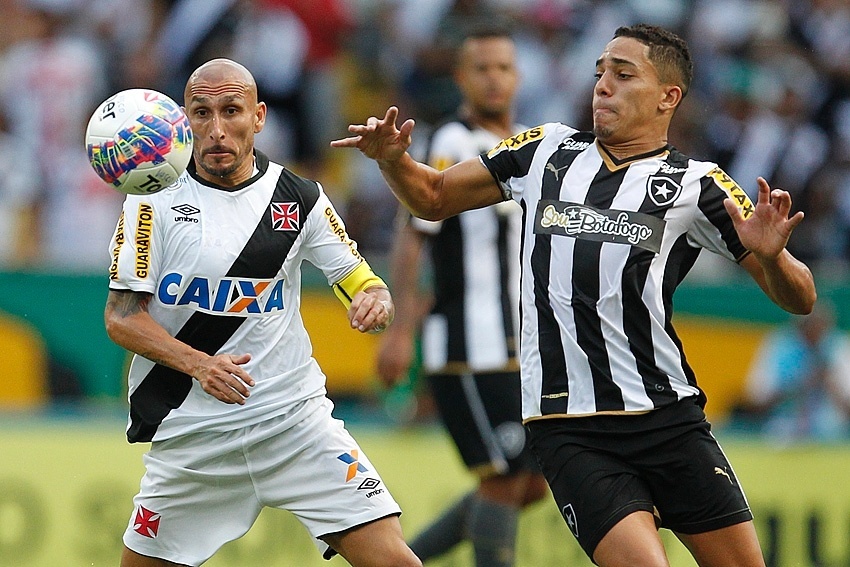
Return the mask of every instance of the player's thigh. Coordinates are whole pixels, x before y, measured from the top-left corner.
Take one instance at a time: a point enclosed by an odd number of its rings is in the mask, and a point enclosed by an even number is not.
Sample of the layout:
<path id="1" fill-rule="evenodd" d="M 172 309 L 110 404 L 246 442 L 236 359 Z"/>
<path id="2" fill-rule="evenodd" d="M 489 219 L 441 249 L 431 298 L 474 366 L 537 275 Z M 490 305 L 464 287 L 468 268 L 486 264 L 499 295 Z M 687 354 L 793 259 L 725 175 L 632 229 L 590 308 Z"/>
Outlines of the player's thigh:
<path id="1" fill-rule="evenodd" d="M 636 512 L 642 511 L 653 517 L 654 509 L 650 489 L 633 467 L 605 449 L 574 441 L 555 424 L 533 422 L 529 425 L 532 446 L 563 518 L 587 555 L 592 557 L 601 540 L 623 519 Z"/>
<path id="2" fill-rule="evenodd" d="M 339 533 L 383 518 L 400 514 L 401 510 L 393 498 L 376 468 L 341 421 L 332 416 L 333 403 L 323 397 L 306 401 L 298 411 L 303 413 L 303 418 L 280 433 L 268 430 L 263 441 L 253 444 L 248 453 L 254 486 L 261 503 L 265 506 L 284 509 L 294 514 L 314 538 L 323 538 L 326 534 Z"/>
<path id="3" fill-rule="evenodd" d="M 389 516 L 339 533 L 329 534 L 322 537 L 324 541 L 350 563 L 354 567 L 418 567 L 422 564 L 405 543 L 400 523 L 397 516 Z"/>
<path id="4" fill-rule="evenodd" d="M 677 537 L 681 540 L 690 551 L 701 567 L 764 567 L 765 563 L 752 520 L 726 527 L 697 534 L 686 534 L 676 533 Z"/>
<path id="5" fill-rule="evenodd" d="M 530 470 L 537 470 L 535 461 L 527 446 L 526 432 L 521 422 L 521 402 L 519 377 L 517 373 L 483 373 L 472 375 L 433 375 L 428 378 L 430 388 L 443 422 L 467 467 L 480 476 L 498 475 Z"/>
<path id="6" fill-rule="evenodd" d="M 120 567 L 189 567 L 187 566 L 156 558 L 145 556 L 137 553 L 124 546 L 120 563 Z"/>
<path id="7" fill-rule="evenodd" d="M 177 564 L 198 565 L 209 558 L 225 543 L 242 536 L 253 524 L 262 508 L 256 497 L 241 446 L 242 435 L 238 432 L 203 432 L 153 444 L 150 451 L 144 455 L 146 471 L 140 484 L 140 490 L 133 500 L 134 508 L 123 538 L 124 544 L 131 550 L 143 556 L 159 558 Z"/>
<path id="8" fill-rule="evenodd" d="M 593 556 L 593 561 L 601 567 L 669 567 L 669 563 L 661 540 L 657 530 L 655 517 L 647 511 L 636 511 L 623 518 L 608 531 L 596 547 Z"/>
<path id="9" fill-rule="evenodd" d="M 746 498 L 733 469 L 717 441 L 711 433 L 707 422 L 688 428 L 680 434 L 666 439 L 650 450 L 640 451 L 636 457 L 644 477 L 649 485 L 662 522 L 662 526 L 682 534 L 696 534 L 717 530 L 753 519 Z"/>

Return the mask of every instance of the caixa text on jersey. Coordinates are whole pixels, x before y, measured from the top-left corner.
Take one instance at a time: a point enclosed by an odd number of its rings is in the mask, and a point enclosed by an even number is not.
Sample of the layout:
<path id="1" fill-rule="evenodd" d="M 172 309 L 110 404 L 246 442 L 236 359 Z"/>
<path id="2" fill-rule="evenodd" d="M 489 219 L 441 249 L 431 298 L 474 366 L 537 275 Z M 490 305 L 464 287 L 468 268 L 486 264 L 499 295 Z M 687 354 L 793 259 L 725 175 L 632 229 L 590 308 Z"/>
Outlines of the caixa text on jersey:
<path id="1" fill-rule="evenodd" d="M 157 290 L 157 298 L 162 304 L 172 306 L 185 306 L 209 313 L 244 316 L 253 314 L 258 315 L 284 310 L 283 289 L 285 279 L 256 279 L 191 277 L 172 271 L 161 278 Z"/>

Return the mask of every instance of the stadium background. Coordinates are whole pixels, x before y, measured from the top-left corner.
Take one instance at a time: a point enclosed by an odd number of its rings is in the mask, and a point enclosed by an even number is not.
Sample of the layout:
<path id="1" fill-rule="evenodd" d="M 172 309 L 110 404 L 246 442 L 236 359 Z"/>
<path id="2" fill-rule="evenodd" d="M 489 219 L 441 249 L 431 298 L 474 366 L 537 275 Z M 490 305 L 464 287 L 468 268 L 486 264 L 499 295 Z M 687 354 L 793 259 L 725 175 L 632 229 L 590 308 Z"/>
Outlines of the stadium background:
<path id="1" fill-rule="evenodd" d="M 815 268 L 820 294 L 837 306 L 839 327 L 850 331 L 850 143 L 850 2 L 843 0 L 629 0 L 592 2 L 580 0 L 315 0 L 208 0 L 194 5 L 225 7 L 214 33 L 229 40 L 227 22 L 244 22 L 286 8 L 303 9 L 304 68 L 295 74 L 293 92 L 269 94 L 282 116 L 295 107 L 303 114 L 284 118 L 260 148 L 280 148 L 278 159 L 322 180 L 376 270 L 383 274 L 395 208 L 375 171 L 352 154 L 327 151 L 326 140 L 344 134 L 344 126 L 397 102 L 404 114 L 416 117 L 422 137 L 438 115 L 456 102 L 445 74 L 446 41 L 469 23 L 492 14 L 515 21 L 528 62 L 543 61 L 525 69 L 522 122 L 533 123 L 545 111 L 558 110 L 544 119 L 582 120 L 587 82 L 563 82 L 579 68 L 592 69 L 592 62 L 615 26 L 643 19 L 669 26 L 689 38 L 696 53 L 698 81 L 676 121 L 672 141 L 683 150 L 714 159 L 729 170 L 760 159 L 777 139 L 782 148 L 771 171 L 759 171 L 788 188 L 808 217 L 795 236 L 796 253 Z M 27 199 L 11 198 L 6 183 L 24 161 L 0 160 L 0 377 L 0 566 L 116 566 L 122 534 L 142 470 L 143 445 L 129 445 L 124 438 L 126 354 L 107 339 L 101 319 L 105 294 L 106 238 L 91 231 L 114 225 L 118 196 L 44 176 Z M 729 424 L 729 409 L 739 400 L 744 376 L 760 337 L 788 319 L 735 269 L 708 263 L 699 266 L 676 294 L 677 324 L 689 358 L 709 399 L 707 411 L 748 493 L 770 566 L 850 565 L 850 445 L 768 441 Z M 383 393 L 372 376 L 376 338 L 349 331 L 340 306 L 318 274 L 305 274 L 304 316 L 339 412 L 364 446 L 404 509 L 402 524 L 410 535 L 471 483 L 443 431 L 430 420 L 410 417 L 413 384 Z M 6 22 L 0 48 L 0 148 L 20 150 L 28 133 L 17 132 L 16 85 L 8 83 L 21 46 L 32 42 L 14 10 L 38 10 L 78 42 L 95 37 L 110 56 L 106 79 L 83 110 L 85 117 L 106 94 L 137 84 L 179 94 L 186 71 L 144 61 L 115 38 L 128 38 L 128 22 L 141 22 L 120 12 L 150 9 L 148 33 L 135 33 L 135 49 L 143 52 L 157 32 L 179 24 L 175 8 L 193 0 L 0 0 L 0 21 Z M 344 565 L 342 561 L 321 562 L 303 528 L 288 514 L 265 512 L 253 530 L 209 562 L 213 567 Z M 522 516 L 517 566 L 590 565 L 573 540 L 549 499 Z M 305 94 L 323 102 L 337 92 L 336 102 L 324 107 L 327 120 L 299 125 L 312 109 L 294 102 Z M 335 33 L 327 52 L 318 53 L 309 11 Z M 469 548 L 462 547 L 433 566 L 471 566 Z M 667 532 L 673 567 L 694 565 L 687 553 Z M 753 119 L 764 108 L 782 118 L 783 129 L 773 130 Z M 54 146 L 35 151 L 43 169 L 60 162 Z M 54 81 L 50 94 L 54 108 L 74 103 Z M 82 124 L 73 124 L 67 151 L 78 158 Z M 22 91 L 27 103 L 38 99 L 32 92 Z M 194 56 L 214 53 L 208 44 Z"/>

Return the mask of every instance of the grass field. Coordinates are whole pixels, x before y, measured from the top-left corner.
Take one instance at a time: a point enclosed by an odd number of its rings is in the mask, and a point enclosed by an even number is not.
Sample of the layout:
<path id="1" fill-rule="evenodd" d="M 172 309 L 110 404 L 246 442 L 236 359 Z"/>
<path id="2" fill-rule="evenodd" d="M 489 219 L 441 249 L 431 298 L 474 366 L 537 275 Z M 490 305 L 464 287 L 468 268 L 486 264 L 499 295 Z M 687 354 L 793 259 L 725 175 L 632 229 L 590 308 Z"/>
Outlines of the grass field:
<path id="1" fill-rule="evenodd" d="M 131 502 L 143 470 L 141 460 L 146 445 L 127 445 L 123 435 L 123 424 L 119 419 L 46 421 L 5 415 L 0 424 L 0 566 L 42 567 L 115 566 L 121 549 L 120 537 L 130 513 Z M 850 531 L 850 490 L 846 481 L 850 463 L 850 446 L 801 446 L 778 448 L 756 441 L 720 437 L 747 492 L 755 513 L 762 544 L 777 566 L 815 565 L 815 554 L 824 565 L 845 565 L 850 554 L 846 536 Z M 473 485 L 471 479 L 459 463 L 445 435 L 437 428 L 399 430 L 352 424 L 351 429 L 405 511 L 401 520 L 407 535 L 413 535 L 444 506 Z M 347 565 L 340 559 L 322 561 L 302 526 L 288 513 L 267 510 L 247 536 L 224 547 L 207 565 L 214 567 L 311 567 Z M 517 567 L 591 566 L 569 533 L 550 498 L 524 513 L 520 527 Z M 670 532 L 662 531 L 674 567 L 690 567 L 695 564 Z M 437 567 L 471 567 L 469 547 L 463 546 L 430 565 Z"/>

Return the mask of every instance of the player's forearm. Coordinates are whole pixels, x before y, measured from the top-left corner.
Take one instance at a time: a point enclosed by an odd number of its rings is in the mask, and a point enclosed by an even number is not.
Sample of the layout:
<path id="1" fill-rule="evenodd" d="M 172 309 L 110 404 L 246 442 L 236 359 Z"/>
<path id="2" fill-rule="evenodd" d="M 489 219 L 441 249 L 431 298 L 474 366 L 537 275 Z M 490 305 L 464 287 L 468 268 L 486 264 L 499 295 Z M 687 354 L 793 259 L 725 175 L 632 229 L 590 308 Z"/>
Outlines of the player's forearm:
<path id="1" fill-rule="evenodd" d="M 208 355 L 195 349 L 173 337 L 146 312 L 147 299 L 134 292 L 110 292 L 105 313 L 105 325 L 107 333 L 111 340 L 120 346 L 152 361 L 169 367 L 194 377 L 196 369 Z"/>
<path id="2" fill-rule="evenodd" d="M 396 330 L 402 330 L 412 334 L 418 326 L 421 313 L 419 287 L 420 257 L 424 239 L 408 225 L 399 231 L 391 254 L 390 275 L 396 307 L 396 317 L 393 325 Z"/>
<path id="3" fill-rule="evenodd" d="M 435 169 L 414 160 L 407 152 L 401 158 L 394 160 L 377 160 L 381 172 L 393 192 L 402 204 L 413 214 L 418 217 L 429 220 L 441 220 L 445 218 L 440 200 L 440 187 L 442 179 L 442 173 Z"/>
<path id="4" fill-rule="evenodd" d="M 790 313 L 799 314 L 807 314 L 811 312 L 817 297 L 816 289 L 812 273 L 806 265 L 792 256 L 786 249 L 780 255 L 772 259 L 758 259 L 764 273 L 765 289 L 769 297 L 779 306 Z"/>

